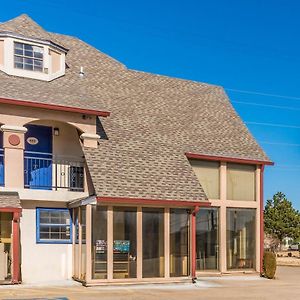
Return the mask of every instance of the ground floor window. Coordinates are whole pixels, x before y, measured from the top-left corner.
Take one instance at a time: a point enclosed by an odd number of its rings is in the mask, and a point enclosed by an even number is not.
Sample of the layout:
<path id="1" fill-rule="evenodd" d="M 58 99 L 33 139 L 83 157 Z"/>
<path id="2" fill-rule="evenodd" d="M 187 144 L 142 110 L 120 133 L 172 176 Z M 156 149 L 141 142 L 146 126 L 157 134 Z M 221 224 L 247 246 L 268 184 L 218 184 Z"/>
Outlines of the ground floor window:
<path id="1" fill-rule="evenodd" d="M 114 207 L 113 210 L 113 278 L 117 279 L 120 278 L 136 278 L 137 276 L 137 220 L 137 209 L 128 207 Z"/>
<path id="2" fill-rule="evenodd" d="M 219 227 L 218 208 L 201 208 L 196 217 L 196 268 L 203 271 L 208 270 L 219 270 Z"/>
<path id="3" fill-rule="evenodd" d="M 70 213 L 68 209 L 60 208 L 37 208 L 36 211 L 37 225 L 36 223 L 37 231 L 37 243 L 72 243 L 72 233 L 71 218 Z"/>
<path id="4" fill-rule="evenodd" d="M 256 224 L 256 209 L 248 209 L 228 208 L 227 211 L 227 269 L 236 269 L 255 268 L 255 256 L 256 234 L 255 226 Z"/>
<path id="5" fill-rule="evenodd" d="M 107 279 L 107 249 L 108 251 L 107 242 L 107 207 L 101 206 L 93 206 L 92 209 L 92 279 Z"/>
<path id="6" fill-rule="evenodd" d="M 142 218 L 143 250 L 143 261 L 142 265 L 143 275 L 144 278 L 159 277 L 164 277 L 164 213 L 164 209 L 160 208 L 143 208 L 142 213 Z"/>
<path id="7" fill-rule="evenodd" d="M 189 222 L 190 215 L 186 209 L 170 209 L 170 277 L 189 276 Z"/>

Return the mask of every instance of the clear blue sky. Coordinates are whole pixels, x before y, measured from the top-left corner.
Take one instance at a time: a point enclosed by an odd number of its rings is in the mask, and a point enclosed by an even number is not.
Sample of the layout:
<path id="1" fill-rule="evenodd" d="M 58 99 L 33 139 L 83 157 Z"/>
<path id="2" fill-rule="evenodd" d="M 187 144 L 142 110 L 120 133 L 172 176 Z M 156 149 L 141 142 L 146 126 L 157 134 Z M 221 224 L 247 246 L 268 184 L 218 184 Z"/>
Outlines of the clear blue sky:
<path id="1" fill-rule="evenodd" d="M 270 198 L 276 191 L 283 191 L 299 210 L 300 208 L 300 191 L 299 187 L 300 171 L 300 20 L 300 1 L 256 0 L 222 0 L 217 1 L 187 0 L 159 0 L 139 1 L 123 0 L 75 1 L 53 0 L 42 1 L 34 0 L 11 0 L 1 2 L 0 21 L 5 21 L 22 13 L 27 13 L 47 30 L 77 36 L 127 65 L 129 68 L 215 84 L 225 87 L 235 108 L 246 123 L 252 133 L 277 166 L 267 168 L 265 182 L 265 198 Z M 232 91 L 232 89 L 254 92 L 258 94 Z M 262 94 L 271 94 L 280 96 L 267 96 Z"/>

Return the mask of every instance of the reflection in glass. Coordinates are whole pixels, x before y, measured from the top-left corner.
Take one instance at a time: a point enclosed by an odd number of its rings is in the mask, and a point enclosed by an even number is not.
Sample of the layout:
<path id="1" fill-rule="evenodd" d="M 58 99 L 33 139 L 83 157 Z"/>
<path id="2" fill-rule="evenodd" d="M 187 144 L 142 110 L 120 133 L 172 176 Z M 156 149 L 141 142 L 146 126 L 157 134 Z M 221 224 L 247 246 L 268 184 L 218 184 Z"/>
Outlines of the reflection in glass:
<path id="1" fill-rule="evenodd" d="M 199 160 L 194 159 L 190 159 L 189 161 L 193 169 L 193 170 L 197 177 L 208 198 L 211 199 L 219 199 L 220 197 L 220 164 L 219 162 Z"/>
<path id="2" fill-rule="evenodd" d="M 186 209 L 170 209 L 170 277 L 189 276 L 189 215 Z"/>
<path id="3" fill-rule="evenodd" d="M 219 232 L 218 209 L 216 208 L 201 208 L 196 217 L 196 270 L 219 270 L 219 240 L 218 236 Z"/>
<path id="4" fill-rule="evenodd" d="M 113 276 L 115 278 L 136 278 L 136 235 L 137 231 L 136 226 L 136 208 L 120 207 L 115 207 L 113 213 Z"/>
<path id="5" fill-rule="evenodd" d="M 107 207 L 101 206 L 92 206 L 92 279 L 107 279 Z"/>
<path id="6" fill-rule="evenodd" d="M 255 174 L 256 166 L 240 164 L 228 163 L 227 166 L 227 200 L 238 200 L 251 201 L 255 201 Z"/>
<path id="7" fill-rule="evenodd" d="M 231 208 L 227 210 L 227 269 L 236 269 L 255 268 L 255 245 L 256 241 L 255 232 L 256 234 L 255 225 L 255 216 L 256 212 L 255 209 L 241 209 Z"/>
<path id="8" fill-rule="evenodd" d="M 143 269 L 143 278 L 158 277 L 164 277 L 164 209 L 156 208 L 143 208 L 142 212 L 143 252 L 143 261 L 142 265 Z"/>

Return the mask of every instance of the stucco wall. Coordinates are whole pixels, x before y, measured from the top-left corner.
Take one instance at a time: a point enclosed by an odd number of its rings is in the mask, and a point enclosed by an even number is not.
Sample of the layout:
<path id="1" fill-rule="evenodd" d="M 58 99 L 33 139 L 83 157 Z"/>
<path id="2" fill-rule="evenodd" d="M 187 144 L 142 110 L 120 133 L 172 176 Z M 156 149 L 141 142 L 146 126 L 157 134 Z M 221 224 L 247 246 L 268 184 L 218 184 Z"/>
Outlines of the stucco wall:
<path id="1" fill-rule="evenodd" d="M 34 283 L 48 281 L 53 281 L 71 279 L 72 275 L 72 244 L 36 244 L 36 207 L 57 207 L 55 204 L 51 203 L 40 202 L 22 201 L 22 215 L 20 223 L 21 237 L 21 271 L 23 283 Z M 63 207 L 62 203 L 59 207 Z"/>

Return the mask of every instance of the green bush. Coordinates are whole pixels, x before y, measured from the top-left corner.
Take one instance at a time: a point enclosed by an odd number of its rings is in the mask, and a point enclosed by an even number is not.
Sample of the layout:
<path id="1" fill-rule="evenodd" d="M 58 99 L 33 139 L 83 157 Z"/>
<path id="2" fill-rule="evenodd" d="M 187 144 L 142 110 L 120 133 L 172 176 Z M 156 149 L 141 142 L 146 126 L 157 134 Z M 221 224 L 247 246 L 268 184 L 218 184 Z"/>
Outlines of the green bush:
<path id="1" fill-rule="evenodd" d="M 276 256 L 273 252 L 267 251 L 264 253 L 263 260 L 263 276 L 269 279 L 273 279 L 275 277 L 276 267 Z"/>

